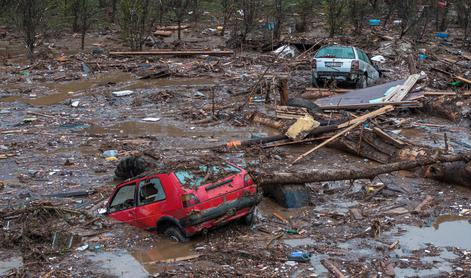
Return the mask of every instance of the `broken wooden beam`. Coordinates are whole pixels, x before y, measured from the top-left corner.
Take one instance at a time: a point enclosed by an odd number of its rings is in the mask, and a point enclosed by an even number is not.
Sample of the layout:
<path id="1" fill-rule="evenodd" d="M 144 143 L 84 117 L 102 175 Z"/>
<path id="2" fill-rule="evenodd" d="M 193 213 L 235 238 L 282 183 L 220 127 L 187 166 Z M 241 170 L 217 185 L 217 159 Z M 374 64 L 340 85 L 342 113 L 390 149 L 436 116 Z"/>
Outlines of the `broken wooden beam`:
<path id="1" fill-rule="evenodd" d="M 277 120 L 262 113 L 258 112 L 254 112 L 250 117 L 250 119 L 253 123 L 257 123 L 263 125 L 276 129 L 281 129 L 279 128 L 283 127 L 283 123 L 281 121 L 277 121 Z"/>
<path id="2" fill-rule="evenodd" d="M 156 51 L 136 51 L 114 52 L 110 52 L 110 56 L 184 56 L 182 57 L 189 56 L 203 55 L 216 56 L 230 56 L 234 54 L 234 51 L 207 50 L 183 50 L 179 51 L 169 50 L 158 50 Z"/>
<path id="3" fill-rule="evenodd" d="M 404 83 L 403 85 L 399 85 L 394 88 L 392 92 L 383 99 L 384 102 L 398 102 L 402 101 L 415 85 L 420 78 L 421 78 L 420 74 L 411 74 Z"/>
<path id="4" fill-rule="evenodd" d="M 335 265 L 332 261 L 326 259 L 322 259 L 324 260 L 321 260 L 322 265 L 337 278 L 345 278 L 345 276 Z"/>
<path id="5" fill-rule="evenodd" d="M 346 133 L 352 130 L 361 124 L 370 119 L 388 112 L 395 110 L 393 106 L 388 105 L 386 106 L 374 111 L 361 116 L 342 124 L 337 126 L 338 129 L 348 127 L 344 130 L 336 134 L 322 143 L 310 150 L 300 156 L 294 160 L 292 164 L 296 163 L 316 150 L 334 141 Z"/>
<path id="6" fill-rule="evenodd" d="M 332 169 L 303 172 L 296 171 L 294 172 L 273 172 L 268 173 L 260 172 L 254 172 L 253 174 L 256 179 L 258 185 L 275 185 L 298 184 L 302 184 L 316 182 L 334 181 L 343 180 L 372 179 L 382 174 L 389 173 L 401 170 L 408 170 L 423 166 L 426 166 L 442 162 L 446 162 L 467 161 L 471 159 L 471 153 L 465 153 L 467 154 L 448 155 L 428 156 L 414 160 L 402 161 L 374 166 L 361 169 Z"/>
<path id="7" fill-rule="evenodd" d="M 429 195 L 427 195 L 425 199 L 415 208 L 413 212 L 417 214 L 422 212 L 423 208 L 427 206 L 433 199 L 433 197 Z"/>
<path id="8" fill-rule="evenodd" d="M 387 105 L 391 105 L 396 107 L 405 108 L 418 108 L 422 107 L 422 103 L 415 101 L 401 101 L 399 102 L 390 102 L 368 103 L 354 104 L 332 105 L 319 105 L 319 108 L 323 110 L 347 110 L 366 109 L 385 106 Z"/>

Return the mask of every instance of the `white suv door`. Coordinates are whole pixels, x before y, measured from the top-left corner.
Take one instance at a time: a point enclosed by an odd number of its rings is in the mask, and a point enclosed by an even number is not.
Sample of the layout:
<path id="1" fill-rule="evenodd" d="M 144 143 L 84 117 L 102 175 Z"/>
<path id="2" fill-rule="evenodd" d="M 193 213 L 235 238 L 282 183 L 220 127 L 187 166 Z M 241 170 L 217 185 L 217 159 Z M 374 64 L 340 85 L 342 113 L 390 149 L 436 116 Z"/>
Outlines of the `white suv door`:
<path id="1" fill-rule="evenodd" d="M 367 84 L 370 85 L 379 78 L 379 74 L 378 72 L 371 62 L 369 58 L 365 52 L 359 49 L 356 49 L 360 62 L 360 68 L 362 71 L 367 73 L 368 77 Z"/>

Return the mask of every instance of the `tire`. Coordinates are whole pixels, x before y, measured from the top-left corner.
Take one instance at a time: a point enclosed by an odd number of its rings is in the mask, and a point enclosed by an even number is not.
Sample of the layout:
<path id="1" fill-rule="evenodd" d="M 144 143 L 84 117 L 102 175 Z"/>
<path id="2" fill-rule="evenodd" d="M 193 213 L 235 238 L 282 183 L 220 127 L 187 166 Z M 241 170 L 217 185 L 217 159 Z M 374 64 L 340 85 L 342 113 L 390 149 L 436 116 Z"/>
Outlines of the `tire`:
<path id="1" fill-rule="evenodd" d="M 147 170 L 147 164 L 145 160 L 143 158 L 139 157 L 128 157 L 121 160 L 115 170 L 115 175 L 120 178 L 125 179 L 133 178 L 134 177 L 142 173 Z"/>
<path id="2" fill-rule="evenodd" d="M 366 75 L 362 75 L 362 77 L 361 75 L 357 81 L 356 86 L 356 88 L 360 89 L 362 88 L 366 88 L 368 86 L 367 83 L 367 77 Z"/>
<path id="3" fill-rule="evenodd" d="M 317 105 L 313 102 L 309 100 L 300 98 L 291 98 L 293 99 L 289 99 L 287 105 L 289 106 L 298 107 L 302 107 L 307 109 L 310 114 L 313 114 L 322 112 L 318 105 Z"/>
<path id="4" fill-rule="evenodd" d="M 163 233 L 166 238 L 177 242 L 187 242 L 188 240 L 188 239 L 178 227 L 174 226 L 170 226 L 166 228 Z"/>
<path id="5" fill-rule="evenodd" d="M 252 208 L 251 212 L 242 218 L 242 221 L 244 225 L 250 226 L 254 224 L 255 222 L 255 218 L 256 218 L 255 214 L 255 210 L 253 209 Z"/>

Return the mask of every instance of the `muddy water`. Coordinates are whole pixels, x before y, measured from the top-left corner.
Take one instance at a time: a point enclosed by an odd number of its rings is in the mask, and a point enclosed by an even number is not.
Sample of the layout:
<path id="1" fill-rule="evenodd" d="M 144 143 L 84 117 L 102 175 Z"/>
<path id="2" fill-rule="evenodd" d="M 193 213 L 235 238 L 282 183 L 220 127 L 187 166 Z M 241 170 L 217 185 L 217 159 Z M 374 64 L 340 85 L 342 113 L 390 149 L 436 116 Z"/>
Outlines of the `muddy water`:
<path id="1" fill-rule="evenodd" d="M 57 83 L 46 83 L 45 85 L 51 90 L 59 92 L 53 94 L 37 98 L 26 98 L 19 96 L 13 96 L 2 98 L 1 97 L 0 102 L 9 102 L 20 101 L 35 106 L 39 106 L 56 104 L 62 102 L 75 96 L 77 96 L 77 92 L 101 86 L 104 86 L 110 83 L 119 83 L 126 82 L 132 79 L 132 75 L 130 73 L 116 72 L 109 74 L 103 74 L 94 79 L 90 79 Z"/>
<path id="2" fill-rule="evenodd" d="M 102 272 L 112 276 L 119 277 L 124 277 L 145 278 L 149 277 L 149 273 L 145 269 L 128 251 L 120 250 L 121 251 L 116 251 L 93 253 L 89 253 L 87 257 L 93 263 L 99 268 Z"/>
<path id="3" fill-rule="evenodd" d="M 109 134 L 114 135 L 147 136 L 155 135 L 153 136 L 183 137 L 190 137 L 194 136 L 209 137 L 224 137 L 245 138 L 250 136 L 251 132 L 246 130 L 243 131 L 239 130 L 215 129 L 217 128 L 201 130 L 200 128 L 192 130 L 190 127 L 187 128 L 161 123 L 131 122 L 123 122 L 107 127 L 94 126 L 83 130 L 85 132 L 94 135 L 105 135 Z"/>
<path id="4" fill-rule="evenodd" d="M 23 266 L 23 258 L 12 254 L 7 251 L 1 251 L 0 249 L 0 276 L 2 276 L 6 275 L 13 270 L 19 268 Z"/>
<path id="5" fill-rule="evenodd" d="M 125 90 L 147 89 L 151 88 L 171 87 L 184 86 L 203 86 L 215 84 L 215 80 L 207 78 L 178 78 L 176 79 L 148 79 L 138 80 L 126 87 L 122 89 Z"/>
<path id="6" fill-rule="evenodd" d="M 190 257 L 195 255 L 194 248 L 194 243 L 180 243 L 167 240 L 160 240 L 155 247 L 149 249 L 139 250 L 131 252 L 131 255 L 150 273 L 157 273 L 163 269 L 156 264 L 163 262 L 169 262 L 179 258 Z"/>
<path id="7" fill-rule="evenodd" d="M 97 78 L 58 83 L 49 83 L 45 85 L 50 89 L 63 93 L 70 92 L 75 92 L 89 89 L 95 87 L 104 86 L 111 83 L 121 83 L 129 81 L 133 78 L 130 73 L 122 72 L 112 72 L 114 73 L 102 74 L 97 77 Z"/>
<path id="8" fill-rule="evenodd" d="M 186 257 L 190 257 L 195 255 L 194 248 L 194 243 L 186 243 L 184 244 L 162 239 L 157 242 L 156 246 L 146 249 L 130 251 L 122 250 L 94 253 L 90 252 L 86 257 L 93 262 L 107 273 L 113 275 L 120 277 L 149 277 L 150 274 L 156 274 L 164 270 L 161 263 L 179 259 Z"/>
<path id="9" fill-rule="evenodd" d="M 449 215 L 445 215 L 437 218 L 433 223 L 431 227 L 425 227 L 423 228 L 411 226 L 398 226 L 402 229 L 406 229 L 406 233 L 402 236 L 399 237 L 401 245 L 409 249 L 414 250 L 422 248 L 425 248 L 427 243 L 433 244 L 434 246 L 441 247 L 454 247 L 471 250 L 471 217 L 465 217 Z"/>

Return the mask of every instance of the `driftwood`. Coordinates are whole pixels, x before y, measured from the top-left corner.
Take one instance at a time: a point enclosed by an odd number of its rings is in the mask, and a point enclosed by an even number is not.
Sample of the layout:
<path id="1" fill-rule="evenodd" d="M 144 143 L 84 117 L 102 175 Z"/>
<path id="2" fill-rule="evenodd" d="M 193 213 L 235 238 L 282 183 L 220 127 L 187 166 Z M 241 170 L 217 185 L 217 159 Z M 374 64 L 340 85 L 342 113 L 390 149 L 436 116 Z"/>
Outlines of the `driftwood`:
<path id="1" fill-rule="evenodd" d="M 343 180 L 372 179 L 379 175 L 396 171 L 413 169 L 418 167 L 431 165 L 441 162 L 449 162 L 468 161 L 471 157 L 471 153 L 464 154 L 428 156 L 414 160 L 404 161 L 370 167 L 362 169 L 335 169 L 321 170 L 306 172 L 280 172 L 260 173 L 253 173 L 259 185 L 275 185 L 298 184 L 302 184 L 316 182 Z"/>
<path id="2" fill-rule="evenodd" d="M 179 51 L 167 50 L 156 50 L 152 51 L 141 51 L 133 52 L 129 51 L 125 52 L 110 52 L 109 54 L 112 56 L 185 56 L 205 55 L 214 56 L 230 56 L 235 53 L 232 51 L 200 50 L 183 50 Z"/>
<path id="3" fill-rule="evenodd" d="M 425 177 L 434 178 L 446 182 L 459 185 L 466 186 L 471 188 L 471 164 L 464 161 L 458 161 L 456 162 L 446 163 L 434 165 L 427 167 L 425 171 Z"/>
<path id="4" fill-rule="evenodd" d="M 459 121 L 461 117 L 460 113 L 459 108 L 456 104 L 460 99 L 459 97 L 451 98 L 442 97 L 440 98 L 436 98 L 430 99 L 424 102 L 424 109 L 427 113 L 443 118 L 453 121 Z"/>
<path id="5" fill-rule="evenodd" d="M 322 265 L 327 269 L 337 278 L 344 278 L 345 276 L 335 265 L 332 261 L 325 259 L 323 260 L 321 260 Z"/>

